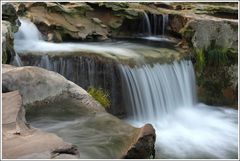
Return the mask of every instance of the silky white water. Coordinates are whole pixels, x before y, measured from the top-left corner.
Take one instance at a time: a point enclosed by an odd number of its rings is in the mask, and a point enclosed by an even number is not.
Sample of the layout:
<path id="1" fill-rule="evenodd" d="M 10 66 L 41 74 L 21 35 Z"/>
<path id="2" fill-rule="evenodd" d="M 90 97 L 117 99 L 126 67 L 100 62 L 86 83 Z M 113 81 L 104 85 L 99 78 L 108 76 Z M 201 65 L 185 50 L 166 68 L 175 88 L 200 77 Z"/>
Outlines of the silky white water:
<path id="1" fill-rule="evenodd" d="M 192 65 L 190 61 L 182 61 L 171 64 L 164 64 L 144 65 L 140 67 L 132 68 L 125 66 L 119 66 L 123 80 L 122 86 L 125 87 L 123 93 L 126 97 L 125 101 L 129 116 L 127 121 L 137 126 L 141 126 L 145 123 L 152 123 L 156 131 L 157 136 L 156 147 L 156 154 L 157 158 L 237 158 L 237 152 L 238 135 L 237 130 L 237 110 L 227 108 L 213 107 L 197 103 L 195 87 L 195 77 Z M 19 54 L 22 52 L 45 52 L 50 55 L 53 50 L 53 52 L 68 51 L 76 51 L 81 50 L 102 53 L 104 52 L 116 55 L 127 56 L 131 55 L 137 58 L 149 51 L 159 54 L 159 51 L 152 47 L 131 43 L 120 43 L 106 44 L 102 43 L 94 44 L 66 43 L 58 43 L 45 42 L 34 24 L 27 20 L 21 19 L 21 26 L 19 32 L 15 34 L 14 47 Z M 50 63 L 49 56 L 46 55 L 41 57 L 40 65 L 48 69 L 54 65 Z"/>
<path id="2" fill-rule="evenodd" d="M 163 16 L 163 21 L 162 26 L 163 24 L 162 31 L 162 35 L 166 34 L 165 33 L 165 29 L 168 24 L 168 16 L 169 15 L 165 14 L 161 16 Z"/>
<path id="3" fill-rule="evenodd" d="M 20 19 L 21 25 L 18 32 L 14 34 L 14 47 L 16 51 L 20 54 L 26 52 L 48 52 L 49 55 L 51 55 L 51 52 L 73 52 L 78 51 L 91 52 L 100 54 L 104 55 L 122 57 L 133 57 L 141 60 L 146 50 L 153 52 L 151 53 L 160 54 L 158 53 L 160 52 L 156 51 L 156 48 L 144 45 L 140 45 L 136 43 L 122 42 L 121 41 L 110 43 L 101 42 L 93 43 L 58 43 L 48 42 L 43 40 L 41 34 L 38 30 L 37 28 L 30 20 L 26 19 Z"/>
<path id="4" fill-rule="evenodd" d="M 206 104 L 197 103 L 195 85 L 195 76 L 191 61 L 182 61 L 169 64 L 164 64 L 146 65 L 141 67 L 131 68 L 127 66 L 120 65 L 123 81 L 123 93 L 125 96 L 125 105 L 128 109 L 128 117 L 127 121 L 132 124 L 139 127 L 146 123 L 151 123 L 156 130 L 156 157 L 159 158 L 236 158 L 237 156 L 238 147 L 237 110 L 227 108 L 213 107 L 205 105 Z"/>
<path id="5" fill-rule="evenodd" d="M 149 36 L 152 34 L 150 21 L 147 13 L 146 12 L 142 12 L 144 13 L 144 18 L 145 24 L 147 27 L 147 31 Z M 144 27 L 145 29 L 145 26 Z"/>

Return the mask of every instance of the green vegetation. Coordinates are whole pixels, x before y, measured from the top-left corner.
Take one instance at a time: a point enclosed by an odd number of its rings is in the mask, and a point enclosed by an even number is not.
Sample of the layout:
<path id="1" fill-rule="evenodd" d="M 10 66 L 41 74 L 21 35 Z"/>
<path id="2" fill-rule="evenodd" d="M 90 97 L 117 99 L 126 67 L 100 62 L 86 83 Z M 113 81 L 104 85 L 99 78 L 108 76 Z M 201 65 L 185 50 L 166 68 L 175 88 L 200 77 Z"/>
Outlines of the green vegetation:
<path id="1" fill-rule="evenodd" d="M 233 64 L 237 63 L 237 52 L 234 50 L 230 48 L 211 48 L 206 50 L 200 49 L 195 50 L 196 58 L 196 69 L 200 72 L 202 72 L 206 66 L 213 67 L 225 66 L 226 65 Z"/>
<path id="2" fill-rule="evenodd" d="M 106 108 L 110 107 L 109 93 L 108 92 L 103 90 L 104 89 L 99 88 L 89 87 L 87 91 L 90 95 L 104 107 Z"/>
<path id="3" fill-rule="evenodd" d="M 228 67 L 232 65 L 237 64 L 237 57 L 238 55 L 236 50 L 229 48 L 211 47 L 207 49 L 201 49 L 195 50 L 195 65 L 197 81 L 198 86 L 201 88 L 202 92 L 204 91 L 204 95 L 199 98 L 203 100 L 209 104 L 228 104 L 230 99 L 226 99 L 223 93 L 225 91 L 222 91 L 232 85 L 230 79 L 231 81 L 231 75 L 229 74 Z"/>
<path id="4" fill-rule="evenodd" d="M 208 58 L 207 56 L 208 60 L 208 65 L 216 66 L 225 65 L 227 64 L 228 60 L 228 49 L 226 48 L 214 48 L 216 49 L 209 50 L 207 54 Z"/>
<path id="5" fill-rule="evenodd" d="M 202 72 L 205 67 L 206 63 L 205 56 L 204 52 L 205 53 L 202 49 L 197 49 L 196 52 L 196 67 L 198 71 Z"/>

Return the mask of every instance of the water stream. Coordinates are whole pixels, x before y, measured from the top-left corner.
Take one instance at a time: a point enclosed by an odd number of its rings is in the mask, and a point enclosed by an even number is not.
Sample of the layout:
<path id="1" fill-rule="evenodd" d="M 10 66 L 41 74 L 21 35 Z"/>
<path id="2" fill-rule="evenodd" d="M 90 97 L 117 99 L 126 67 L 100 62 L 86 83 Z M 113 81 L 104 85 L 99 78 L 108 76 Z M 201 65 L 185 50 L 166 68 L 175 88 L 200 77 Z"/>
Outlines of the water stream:
<path id="1" fill-rule="evenodd" d="M 195 86 L 195 76 L 192 63 L 186 60 L 177 61 L 167 64 L 162 63 L 144 64 L 145 59 L 144 54 L 154 54 L 158 55 L 165 52 L 164 48 L 157 48 L 145 45 L 126 42 L 102 43 L 80 43 L 76 44 L 72 43 L 63 43 L 57 44 L 43 41 L 37 29 L 31 24 L 22 20 L 23 26 L 20 27 L 20 31 L 15 35 L 15 48 L 18 53 L 30 52 L 43 54 L 40 61 L 41 62 L 35 65 L 44 67 L 50 70 L 58 70 L 63 75 L 71 73 L 73 70 L 88 70 L 88 73 L 93 73 L 96 68 L 92 68 L 95 63 L 86 63 L 91 66 L 87 68 L 78 67 L 73 69 L 72 63 L 67 61 L 62 58 L 56 66 L 50 57 L 52 52 L 67 51 L 65 52 L 84 50 L 114 56 L 137 58 L 143 63 L 141 66 L 130 67 L 127 65 L 118 65 L 117 67 L 120 71 L 122 82 L 119 82 L 123 88 L 122 94 L 124 96 L 124 101 L 128 116 L 125 120 L 135 126 L 141 126 L 145 123 L 152 123 L 156 131 L 157 136 L 156 145 L 156 158 L 237 158 L 238 145 L 237 114 L 237 110 L 229 108 L 208 106 L 197 101 Z M 51 117 L 45 120 L 40 119 L 32 124 L 50 131 L 54 131 L 54 128 L 48 128 L 50 122 L 54 122 Z M 68 130 L 73 128 L 63 121 L 64 128 L 58 128 L 62 135 L 69 135 Z M 90 83 L 96 81 L 94 73 L 89 81 Z M 162 33 L 164 34 L 165 23 L 167 23 L 167 16 L 164 20 Z M 109 157 L 107 154 L 96 155 L 96 157 L 100 156 Z M 86 60 L 79 61 L 79 65 L 83 64 Z M 148 32 L 156 31 L 148 28 Z M 150 23 L 149 17 L 145 22 Z M 86 154 L 88 159 L 91 154 Z M 73 131 L 77 131 L 75 125 Z M 108 73 L 114 73 L 109 70 Z M 153 25 L 157 26 L 158 22 Z M 117 83 L 114 78 L 113 82 Z M 115 89 L 115 86 L 110 87 Z"/>

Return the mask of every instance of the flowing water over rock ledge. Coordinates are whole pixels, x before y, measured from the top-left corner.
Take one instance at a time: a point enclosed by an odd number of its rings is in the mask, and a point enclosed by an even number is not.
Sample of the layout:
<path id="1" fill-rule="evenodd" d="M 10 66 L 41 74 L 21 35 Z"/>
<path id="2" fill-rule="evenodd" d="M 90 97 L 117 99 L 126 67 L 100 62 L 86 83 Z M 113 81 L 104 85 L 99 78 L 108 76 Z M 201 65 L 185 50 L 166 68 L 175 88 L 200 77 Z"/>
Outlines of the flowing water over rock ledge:
<path id="1" fill-rule="evenodd" d="M 151 64 L 158 62 L 166 63 L 181 59 L 186 55 L 181 49 L 174 47 L 174 42 L 169 41 L 153 42 L 149 42 L 149 45 L 143 45 L 141 39 L 132 43 L 125 41 L 120 41 L 88 43 L 56 43 L 46 42 L 42 40 L 40 32 L 37 29 L 35 25 L 26 19 L 20 19 L 22 25 L 19 30 L 19 32 L 15 34 L 14 46 L 21 58 L 24 65 L 30 65 L 37 66 L 60 73 L 68 79 L 76 83 L 85 89 L 91 87 L 100 87 L 106 90 L 110 93 L 111 105 L 110 112 L 119 116 L 125 115 L 127 106 L 124 106 L 122 96 L 121 76 L 119 70 L 119 64 L 124 64 L 132 67 L 136 66 L 140 66 L 146 63 Z"/>
<path id="2" fill-rule="evenodd" d="M 157 3 L 43 3 L 36 3 L 14 3 L 17 13 L 24 17 L 19 18 L 21 25 L 18 32 L 14 34 L 14 49 L 11 49 L 13 44 L 10 36 L 14 31 L 6 30 L 9 25 L 13 30 L 16 24 L 10 19 L 18 21 L 16 14 L 9 14 L 5 7 L 3 18 L 5 22 L 4 38 L 8 39 L 4 45 L 7 52 L 11 51 L 11 56 L 7 60 L 11 57 L 11 63 L 18 66 L 24 65 L 38 66 L 56 72 L 52 72 L 36 67 L 25 67 L 17 68 L 9 66 L 4 66 L 3 82 L 3 92 L 8 92 L 5 96 L 10 96 L 12 90 L 19 90 L 26 113 L 27 123 L 22 112 L 19 111 L 21 128 L 27 126 L 27 130 L 32 129 L 27 122 L 33 126 L 48 132 L 52 132 L 63 138 L 63 140 L 78 145 L 65 148 L 57 148 L 44 154 L 24 155 L 15 152 L 15 158 L 34 158 L 38 157 L 65 158 L 79 157 L 78 152 L 79 148 L 81 158 L 174 158 L 191 159 L 228 158 L 236 159 L 238 155 L 238 121 L 237 110 L 225 107 L 208 106 L 198 101 L 204 95 L 211 104 L 224 105 L 227 101 L 232 106 L 237 100 L 233 90 L 237 91 L 236 71 L 237 59 L 237 36 L 236 4 L 230 3 L 234 6 L 220 6 L 197 3 L 193 4 L 189 3 L 173 3 L 169 4 Z M 107 110 L 112 114 L 123 117 L 123 121 L 118 119 L 108 113 L 91 97 L 81 88 L 86 89 L 91 86 L 103 88 L 109 92 L 112 105 Z M 9 127 L 19 138 L 23 138 L 18 126 L 12 128 L 7 122 L 4 127 Z M 197 98 L 194 68 L 195 68 L 198 88 L 198 93 L 200 87 L 206 91 Z M 5 145 L 10 146 L 12 134 L 4 135 Z M 218 57 L 227 55 L 227 61 L 218 62 L 210 56 Z M 53 43 L 48 41 L 60 42 L 65 41 L 75 41 L 82 39 L 88 42 L 75 42 Z M 100 42 L 90 42 L 88 40 L 105 40 L 113 37 L 118 38 Z M 7 147 L 7 153 L 12 152 L 20 148 L 12 149 Z M 211 79 L 212 75 L 221 75 L 220 79 L 216 77 Z M 65 79 L 61 75 L 81 86 L 81 87 Z M 129 124 L 142 128 L 133 128 Z M 182 49 L 176 47 L 177 42 Z M 193 65 L 188 56 L 193 60 Z M 204 64 L 199 68 L 199 63 Z"/>

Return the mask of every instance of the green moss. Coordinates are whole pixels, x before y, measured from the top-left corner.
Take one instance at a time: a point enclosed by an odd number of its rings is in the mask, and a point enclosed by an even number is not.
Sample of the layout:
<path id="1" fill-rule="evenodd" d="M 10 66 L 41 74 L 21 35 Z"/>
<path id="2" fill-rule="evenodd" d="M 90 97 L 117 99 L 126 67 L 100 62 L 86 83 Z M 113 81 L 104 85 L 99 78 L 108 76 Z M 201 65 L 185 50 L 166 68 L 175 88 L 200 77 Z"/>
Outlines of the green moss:
<path id="1" fill-rule="evenodd" d="M 102 6 L 103 6 L 107 8 L 110 8 L 114 11 L 118 11 L 122 10 L 126 8 L 128 8 L 128 3 L 120 2 L 122 3 L 116 2 L 103 2 L 99 3 L 100 8 Z"/>
<path id="2" fill-rule="evenodd" d="M 198 49 L 194 52 L 196 52 L 196 69 L 200 72 L 202 72 L 204 70 L 206 63 L 205 54 L 203 50 L 202 49 Z"/>
<path id="3" fill-rule="evenodd" d="M 209 65 L 215 66 L 226 65 L 228 61 L 227 52 L 229 50 L 225 49 L 216 48 L 211 50 L 210 50 L 207 52 L 208 64 Z"/>
<path id="4" fill-rule="evenodd" d="M 233 100 L 226 99 L 223 93 L 224 90 L 232 85 L 231 80 L 231 74 L 228 72 L 227 67 L 237 63 L 237 57 L 238 55 L 236 50 L 229 48 L 220 48 L 213 45 L 212 47 L 205 50 L 201 49 L 196 50 L 195 53 L 196 56 L 195 59 L 196 60 L 195 65 L 197 81 L 198 86 L 204 91 L 199 97 L 202 101 L 208 104 L 217 105 L 223 105 L 234 104 Z"/>
<path id="5" fill-rule="evenodd" d="M 89 87 L 87 91 L 90 95 L 104 107 L 106 108 L 110 107 L 109 93 L 108 92 L 103 90 L 104 89 L 99 88 Z"/>
<path id="6" fill-rule="evenodd" d="M 224 66 L 234 64 L 238 63 L 237 62 L 237 51 L 231 48 L 218 48 L 214 47 L 216 48 L 210 48 L 205 50 L 203 49 L 197 49 L 195 50 L 196 58 L 196 69 L 200 72 L 202 72 L 206 66 L 218 68 L 220 66 Z"/>

